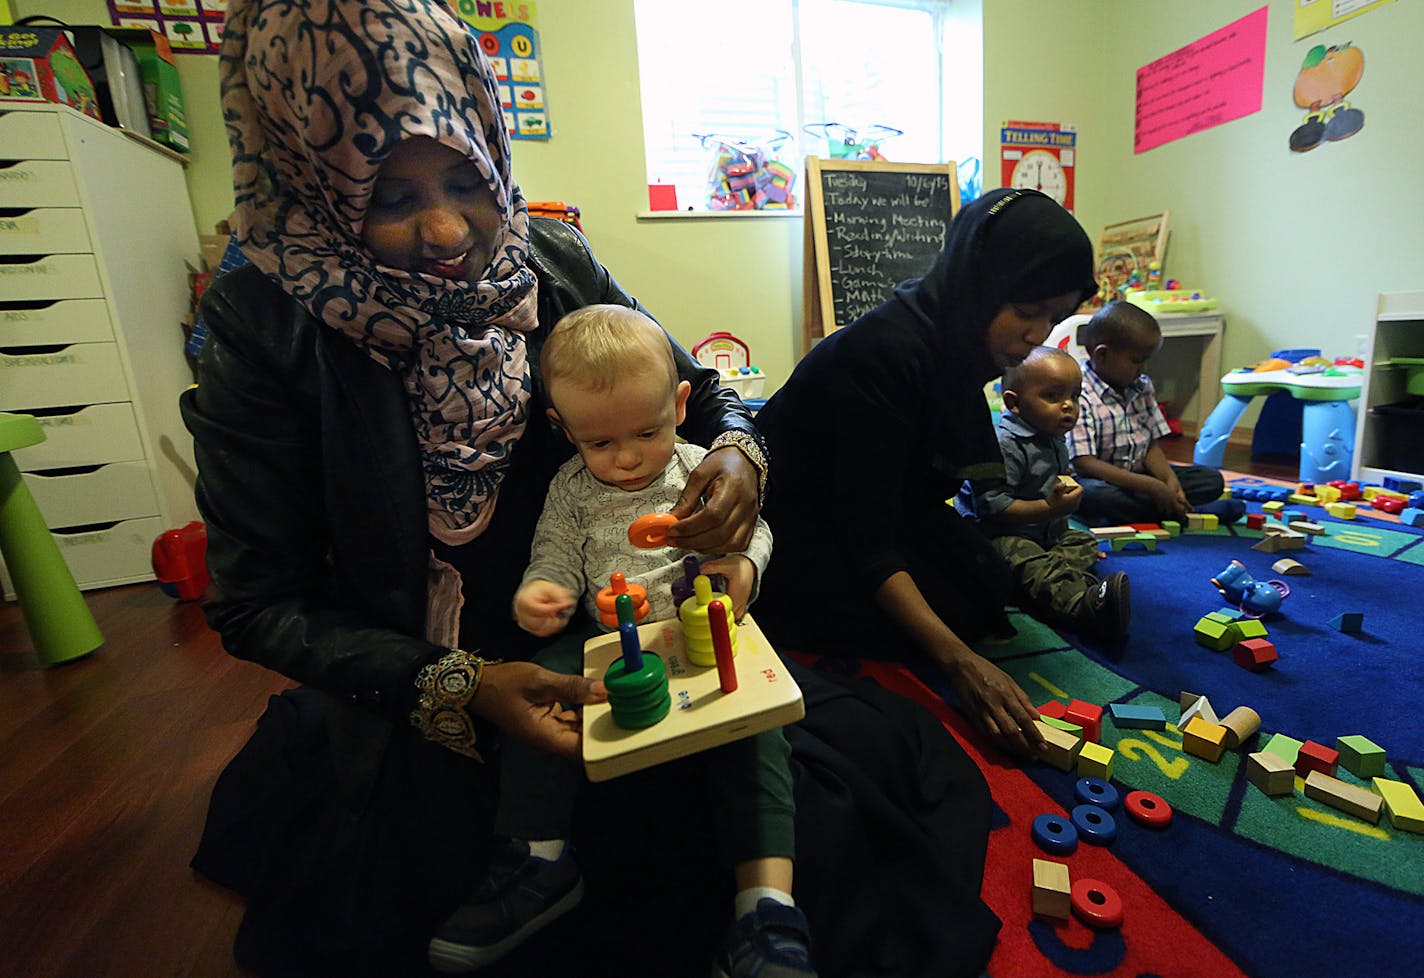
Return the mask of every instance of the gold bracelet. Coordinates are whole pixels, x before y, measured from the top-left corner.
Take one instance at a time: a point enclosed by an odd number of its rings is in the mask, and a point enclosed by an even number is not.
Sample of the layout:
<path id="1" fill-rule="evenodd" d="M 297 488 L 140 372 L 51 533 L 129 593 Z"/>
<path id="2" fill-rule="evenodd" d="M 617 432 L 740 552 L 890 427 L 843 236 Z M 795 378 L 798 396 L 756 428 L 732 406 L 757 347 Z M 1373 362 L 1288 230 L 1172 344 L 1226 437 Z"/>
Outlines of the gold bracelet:
<path id="1" fill-rule="evenodd" d="M 757 473 L 758 481 L 758 502 L 764 501 L 768 471 L 768 463 L 766 455 L 761 445 L 755 437 L 745 431 L 737 430 L 727 430 L 714 437 L 710 451 L 725 447 L 733 447 L 740 451 L 753 466 Z"/>
<path id="2" fill-rule="evenodd" d="M 474 723 L 468 708 L 480 686 L 487 661 L 475 654 L 456 649 L 420 669 L 415 681 L 418 689 L 417 706 L 409 715 L 410 722 L 426 739 L 477 760 L 483 759 L 475 747 L 477 737 Z"/>

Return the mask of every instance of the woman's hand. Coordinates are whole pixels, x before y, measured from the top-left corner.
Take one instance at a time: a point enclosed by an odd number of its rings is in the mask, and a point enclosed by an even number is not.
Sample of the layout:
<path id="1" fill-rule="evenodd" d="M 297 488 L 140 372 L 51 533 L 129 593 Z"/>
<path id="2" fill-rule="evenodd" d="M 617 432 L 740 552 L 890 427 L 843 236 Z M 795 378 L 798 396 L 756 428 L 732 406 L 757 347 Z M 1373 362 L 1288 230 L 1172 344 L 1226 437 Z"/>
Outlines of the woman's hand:
<path id="1" fill-rule="evenodd" d="M 1025 757 L 1034 756 L 1044 742 L 1033 723 L 1040 716 L 1033 703 L 1013 679 L 1000 668 L 976 653 L 970 652 L 958 656 L 942 665 L 973 724 L 1011 753 Z"/>
<path id="2" fill-rule="evenodd" d="M 733 553 L 745 550 L 751 541 L 759 508 L 757 471 L 750 461 L 735 447 L 727 446 L 709 453 L 691 474 L 677 503 L 670 512 L 679 521 L 668 529 L 669 544 L 701 553 Z"/>
<path id="3" fill-rule="evenodd" d="M 746 612 L 756 580 L 757 569 L 755 564 L 746 556 L 739 554 L 700 563 L 700 572 L 707 575 L 722 574 L 727 579 L 726 592 L 733 603 L 733 620 L 740 622 Z"/>
<path id="4" fill-rule="evenodd" d="M 574 760 L 579 760 L 581 748 L 581 720 L 579 710 L 565 708 L 564 704 L 581 705 L 606 701 L 606 690 L 603 683 L 579 676 L 556 673 L 530 662 L 503 662 L 485 664 L 479 687 L 469 707 L 470 711 L 491 721 L 507 733 L 541 750 Z"/>

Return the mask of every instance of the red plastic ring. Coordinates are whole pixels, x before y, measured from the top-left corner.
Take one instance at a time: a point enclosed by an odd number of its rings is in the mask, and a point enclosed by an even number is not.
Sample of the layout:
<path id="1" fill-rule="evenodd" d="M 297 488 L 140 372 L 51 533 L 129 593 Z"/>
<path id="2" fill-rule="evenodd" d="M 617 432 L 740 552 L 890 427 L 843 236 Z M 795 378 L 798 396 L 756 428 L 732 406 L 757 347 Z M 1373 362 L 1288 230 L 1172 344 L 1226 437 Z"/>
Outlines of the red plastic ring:
<path id="1" fill-rule="evenodd" d="M 647 549 L 667 546 L 667 529 L 679 521 L 669 513 L 653 513 L 638 518 L 629 526 L 628 539 L 636 547 Z"/>
<path id="2" fill-rule="evenodd" d="M 1072 884 L 1070 893 L 1072 909 L 1082 922 L 1095 929 L 1107 929 L 1119 927 L 1123 923 L 1124 913 L 1123 902 L 1115 889 L 1101 881 L 1087 878 L 1077 880 Z"/>
<path id="3" fill-rule="evenodd" d="M 1136 790 L 1128 793 L 1124 800 L 1124 806 L 1127 813 L 1133 820 L 1142 825 L 1154 828 L 1162 828 L 1170 824 L 1172 817 L 1172 808 L 1163 798 L 1151 792 L 1140 790 Z"/>

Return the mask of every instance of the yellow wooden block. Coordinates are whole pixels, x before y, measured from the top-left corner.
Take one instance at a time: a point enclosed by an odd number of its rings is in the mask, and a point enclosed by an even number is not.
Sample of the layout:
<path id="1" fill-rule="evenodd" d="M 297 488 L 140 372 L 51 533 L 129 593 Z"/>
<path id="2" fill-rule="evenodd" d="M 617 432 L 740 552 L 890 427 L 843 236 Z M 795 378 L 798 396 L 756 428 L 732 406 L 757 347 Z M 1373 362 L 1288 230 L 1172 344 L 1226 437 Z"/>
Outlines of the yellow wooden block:
<path id="1" fill-rule="evenodd" d="M 1069 870 L 1067 864 L 1033 858 L 1033 871 L 1032 909 L 1035 914 L 1064 919 L 1071 915 L 1071 887 Z"/>
<path id="2" fill-rule="evenodd" d="M 1067 488 L 1075 488 L 1079 487 L 1079 483 L 1072 477 L 1061 473 L 1058 477 L 1058 482 Z"/>
<path id="3" fill-rule="evenodd" d="M 1182 731 L 1183 735 L 1183 748 L 1185 752 L 1212 762 L 1218 762 L 1225 748 L 1226 728 L 1218 724 L 1211 723 L 1199 715 L 1193 717 Z"/>
<path id="4" fill-rule="evenodd" d="M 1270 513 L 1275 513 L 1284 509 L 1284 503 L 1278 500 L 1272 500 L 1263 504 L 1262 507 L 1263 511 Z"/>
<path id="5" fill-rule="evenodd" d="M 1344 502 L 1328 503 L 1325 508 L 1330 515 L 1338 519 L 1347 520 L 1353 520 L 1356 516 L 1356 508 L 1353 504 Z"/>
<path id="6" fill-rule="evenodd" d="M 1304 789 L 1307 796 L 1338 810 L 1362 819 L 1372 824 L 1379 823 L 1383 798 L 1364 789 L 1347 783 L 1316 770 L 1311 770 L 1306 778 Z"/>
<path id="7" fill-rule="evenodd" d="M 1219 521 L 1217 514 L 1200 514 L 1202 529 L 1209 530 L 1218 529 Z"/>
<path id="8" fill-rule="evenodd" d="M 1340 499 L 1341 492 L 1340 488 L 1323 485 L 1316 486 L 1316 494 L 1320 505 L 1324 505 L 1336 502 Z"/>
<path id="9" fill-rule="evenodd" d="M 1063 771 L 1072 771 L 1083 742 L 1082 738 L 1058 729 L 1035 719 L 1035 724 L 1046 745 L 1039 753 L 1040 758 Z"/>
<path id="10" fill-rule="evenodd" d="M 1424 834 L 1424 804 L 1411 786 L 1405 783 L 1381 777 L 1374 777 L 1371 782 L 1375 790 L 1382 796 L 1384 807 L 1390 822 L 1397 829 L 1418 834 Z"/>
<path id="11" fill-rule="evenodd" d="M 1107 781 L 1111 781 L 1115 754 L 1113 749 L 1094 742 L 1084 742 L 1081 747 L 1077 762 L 1077 769 L 1080 777 L 1095 777 Z"/>
<path id="12" fill-rule="evenodd" d="M 1288 501 L 1294 504 L 1303 505 L 1316 505 L 1319 501 L 1317 497 L 1313 494 L 1293 493 L 1288 497 Z"/>
<path id="13" fill-rule="evenodd" d="M 1407 500 L 1409 495 L 1377 486 L 1367 486 L 1362 489 L 1362 496 L 1365 501 L 1372 501 L 1379 497 Z"/>

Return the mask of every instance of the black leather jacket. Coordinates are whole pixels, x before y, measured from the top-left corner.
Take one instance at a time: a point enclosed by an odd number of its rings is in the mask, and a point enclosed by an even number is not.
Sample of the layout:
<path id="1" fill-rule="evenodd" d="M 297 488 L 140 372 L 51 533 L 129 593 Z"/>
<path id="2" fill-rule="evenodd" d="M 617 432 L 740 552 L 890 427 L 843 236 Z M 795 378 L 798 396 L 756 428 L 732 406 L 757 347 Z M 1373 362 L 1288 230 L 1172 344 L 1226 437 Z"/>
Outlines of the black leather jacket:
<path id="1" fill-rule="evenodd" d="M 207 561 L 219 594 L 204 609 L 228 651 L 328 693 L 335 705 L 328 724 L 339 774 L 351 805 L 362 805 L 395 725 L 406 725 L 418 669 L 447 651 L 424 641 L 428 541 L 422 469 L 405 396 L 397 377 L 335 331 L 322 325 L 252 265 L 220 277 L 203 297 L 201 313 L 211 332 L 199 359 L 199 386 L 182 396 L 183 417 L 194 438 L 198 466 L 197 501 L 208 531 Z M 562 221 L 531 219 L 531 262 L 538 279 L 538 330 L 530 336 L 530 361 L 535 384 L 529 424 L 546 424 L 537 353 L 555 322 L 567 312 L 596 302 L 638 306 L 597 262 L 582 235 Z M 680 375 L 693 385 L 681 436 L 705 446 L 720 431 L 735 429 L 757 435 L 749 414 L 733 391 L 719 388 L 716 371 L 701 367 L 674 342 Z M 551 441 L 566 457 L 572 450 L 561 437 Z"/>

